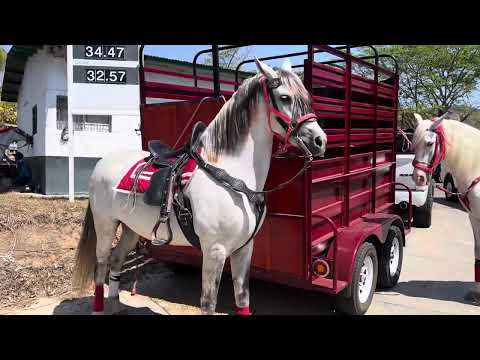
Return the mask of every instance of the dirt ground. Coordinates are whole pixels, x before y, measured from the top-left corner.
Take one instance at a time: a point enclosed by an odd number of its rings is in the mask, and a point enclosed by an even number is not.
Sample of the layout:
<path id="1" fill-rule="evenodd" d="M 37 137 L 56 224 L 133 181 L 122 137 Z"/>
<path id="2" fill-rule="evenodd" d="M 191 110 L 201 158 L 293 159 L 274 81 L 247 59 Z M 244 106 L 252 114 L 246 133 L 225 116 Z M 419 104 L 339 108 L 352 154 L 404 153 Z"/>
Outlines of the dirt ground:
<path id="1" fill-rule="evenodd" d="M 71 278 L 74 261 L 75 250 L 79 239 L 87 200 L 79 200 L 72 204 L 68 200 L 36 198 L 25 194 L 9 193 L 0 195 L 0 309 L 11 307 L 26 306 L 39 297 L 62 296 L 71 292 Z"/>
<path id="2" fill-rule="evenodd" d="M 19 311 L 31 305 L 40 299 L 51 298 L 67 300 L 80 297 L 93 291 L 93 282 L 91 288 L 85 290 L 85 294 L 80 294 L 72 288 L 71 283 L 77 245 L 80 238 L 86 208 L 89 200 L 77 200 L 72 204 L 67 199 L 41 197 L 37 195 L 14 193 L 0 194 L 0 314 L 15 311 Z M 128 268 L 141 264 L 142 260 L 135 261 L 135 253 L 126 259 L 133 261 L 127 267 L 127 271 L 122 277 L 121 285 L 123 289 L 131 289 L 135 280 L 135 271 L 128 271 Z M 139 274 L 139 280 L 156 273 L 158 267 L 152 265 L 145 266 Z M 118 228 L 117 239 L 121 236 L 121 227 Z M 86 308 L 90 307 L 90 301 L 86 301 Z M 111 246 L 115 245 L 114 238 Z"/>
<path id="3" fill-rule="evenodd" d="M 0 195 L 0 314 L 27 314 L 83 315 L 90 314 L 93 289 L 79 296 L 71 290 L 71 276 L 76 245 L 79 239 L 86 201 L 76 201 L 73 206 L 65 200 L 30 199 L 20 195 Z M 407 240 L 401 277 L 398 285 L 388 291 L 377 291 L 367 315 L 448 315 L 479 315 L 480 307 L 465 300 L 464 296 L 473 285 L 473 234 L 466 214 L 459 204 L 446 202 L 441 193 L 436 193 L 432 226 L 429 230 L 415 228 Z M 151 263 L 140 270 L 136 297 L 131 295 L 135 271 L 128 271 L 122 275 L 120 298 L 125 314 L 144 315 L 199 315 L 199 298 L 201 290 L 201 272 L 175 268 L 163 263 Z M 332 314 L 332 298 L 324 294 L 253 280 L 251 284 L 253 314 Z M 234 306 L 233 290 L 230 274 L 224 274 L 221 282 L 217 312 L 221 314 L 231 314 Z M 109 314 L 109 305 L 107 301 L 105 311 Z M 135 264 L 133 257 L 129 267 Z"/>

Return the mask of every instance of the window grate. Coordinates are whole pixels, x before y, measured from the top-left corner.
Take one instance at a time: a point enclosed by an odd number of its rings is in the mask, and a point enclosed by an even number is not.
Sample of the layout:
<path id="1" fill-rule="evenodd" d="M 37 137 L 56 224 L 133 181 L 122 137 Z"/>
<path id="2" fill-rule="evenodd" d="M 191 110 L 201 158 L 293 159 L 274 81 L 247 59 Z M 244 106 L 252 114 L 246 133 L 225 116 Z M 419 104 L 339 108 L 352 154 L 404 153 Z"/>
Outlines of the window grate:
<path id="1" fill-rule="evenodd" d="M 111 132 L 112 124 L 112 115 L 73 115 L 74 131 L 91 132 L 101 132 L 106 133 Z M 68 100 L 66 96 L 57 96 L 57 120 L 56 125 L 58 130 L 68 129 Z"/>

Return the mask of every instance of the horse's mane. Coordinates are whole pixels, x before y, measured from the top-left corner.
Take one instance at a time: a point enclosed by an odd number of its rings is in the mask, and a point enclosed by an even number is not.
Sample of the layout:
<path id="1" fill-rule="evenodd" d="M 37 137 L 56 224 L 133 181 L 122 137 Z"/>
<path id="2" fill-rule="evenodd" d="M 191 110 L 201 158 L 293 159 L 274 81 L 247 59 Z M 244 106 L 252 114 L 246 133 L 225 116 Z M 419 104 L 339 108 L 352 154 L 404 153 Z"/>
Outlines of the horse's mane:
<path id="1" fill-rule="evenodd" d="M 219 156 L 223 154 L 233 155 L 245 141 L 247 137 L 251 124 L 251 115 L 262 96 L 261 73 L 245 80 L 231 98 L 221 109 L 206 131 L 203 140 L 204 145 L 210 161 L 216 161 Z M 293 117 L 295 118 L 311 111 L 311 97 L 298 76 L 292 72 L 279 69 L 277 72 L 283 85 L 289 88 L 293 98 Z"/>
<path id="2" fill-rule="evenodd" d="M 465 130 L 469 133 L 473 135 L 480 136 L 480 130 L 472 126 L 458 121 L 453 119 L 445 119 L 442 125 L 444 126 L 456 128 Z M 432 121 L 430 120 L 424 120 L 421 122 L 421 126 L 417 126 L 415 130 L 414 135 L 412 141 L 412 145 L 415 149 L 416 144 L 417 146 L 421 140 L 424 139 L 426 131 L 431 127 Z"/>

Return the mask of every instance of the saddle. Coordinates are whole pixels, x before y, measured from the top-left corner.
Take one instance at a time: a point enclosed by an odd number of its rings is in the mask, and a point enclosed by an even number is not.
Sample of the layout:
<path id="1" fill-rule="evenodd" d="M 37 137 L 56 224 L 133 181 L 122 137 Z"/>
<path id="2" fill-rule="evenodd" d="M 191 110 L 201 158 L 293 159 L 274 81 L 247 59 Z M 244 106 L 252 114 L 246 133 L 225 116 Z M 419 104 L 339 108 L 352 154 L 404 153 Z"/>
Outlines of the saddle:
<path id="1" fill-rule="evenodd" d="M 206 163 L 197 153 L 197 149 L 200 143 L 200 138 L 207 126 L 202 122 L 197 122 L 194 126 L 189 140 L 182 148 L 175 150 L 157 140 L 149 141 L 148 146 L 151 156 L 145 160 L 147 164 L 153 164 L 158 170 L 152 175 L 149 186 L 144 194 L 144 202 L 148 205 L 161 207 L 159 218 L 152 231 L 151 240 L 153 245 L 160 246 L 169 244 L 173 238 L 169 218 L 173 207 L 180 227 L 185 237 L 194 247 L 201 249 L 200 241 L 194 230 L 192 209 L 188 198 L 183 195 L 181 184 L 181 178 L 182 170 L 190 159 L 194 160 L 198 166 L 215 179 L 223 186 L 246 195 L 250 202 L 256 205 L 256 225 L 252 236 L 236 252 L 248 244 L 256 234 L 266 214 L 266 206 L 263 194 L 249 189 L 244 182 L 231 176 L 224 170 Z M 167 239 L 157 239 L 156 233 L 161 224 L 165 224 L 169 233 Z"/>
<path id="2" fill-rule="evenodd" d="M 180 185 L 182 170 L 190 158 L 190 154 L 196 151 L 200 141 L 200 137 L 206 128 L 206 125 L 200 121 L 195 124 L 193 128 L 191 137 L 182 148 L 175 150 L 158 140 L 149 141 L 148 146 L 150 153 L 150 157 L 146 159 L 147 163 L 151 163 L 158 169 L 151 178 L 150 184 L 144 194 L 143 200 L 147 205 L 160 207 L 160 213 L 159 218 L 152 232 L 152 243 L 155 245 L 164 245 L 169 243 L 172 238 L 172 234 L 169 222 L 169 217 L 173 206 L 174 207 L 177 218 L 186 238 L 193 241 L 195 246 L 199 245 L 199 241 L 193 229 L 192 214 L 190 203 L 187 198 L 183 196 Z M 166 224 L 169 234 L 167 239 L 160 240 L 156 239 L 156 232 L 161 224 Z"/>

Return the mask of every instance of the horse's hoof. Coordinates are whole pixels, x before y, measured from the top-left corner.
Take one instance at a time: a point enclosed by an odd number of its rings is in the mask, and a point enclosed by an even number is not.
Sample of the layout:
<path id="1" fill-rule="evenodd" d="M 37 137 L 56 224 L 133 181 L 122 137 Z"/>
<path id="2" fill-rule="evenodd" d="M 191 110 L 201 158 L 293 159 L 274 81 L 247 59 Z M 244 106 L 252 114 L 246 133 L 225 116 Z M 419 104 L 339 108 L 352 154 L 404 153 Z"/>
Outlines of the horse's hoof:
<path id="1" fill-rule="evenodd" d="M 480 294 L 478 291 L 472 290 L 465 295 L 464 300 L 474 305 L 480 306 Z"/>

